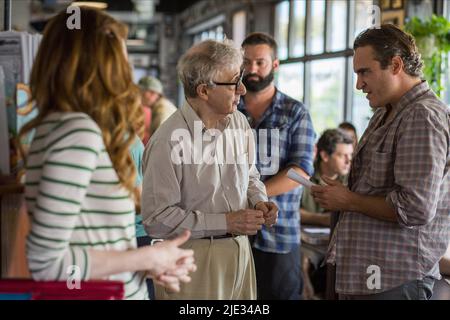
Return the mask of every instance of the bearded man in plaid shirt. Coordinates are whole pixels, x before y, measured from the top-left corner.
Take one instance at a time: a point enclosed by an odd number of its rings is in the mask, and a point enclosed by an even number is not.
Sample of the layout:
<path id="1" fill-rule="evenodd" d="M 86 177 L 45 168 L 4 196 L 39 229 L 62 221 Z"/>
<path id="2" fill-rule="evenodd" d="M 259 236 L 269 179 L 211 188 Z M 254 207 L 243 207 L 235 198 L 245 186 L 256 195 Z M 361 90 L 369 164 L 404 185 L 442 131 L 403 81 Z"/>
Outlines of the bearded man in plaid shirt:
<path id="1" fill-rule="evenodd" d="M 354 70 L 357 75 L 357 88 L 367 94 L 367 98 L 375 112 L 356 150 L 351 169 L 348 188 L 335 181 L 324 178 L 328 186 L 313 187 L 312 192 L 317 202 L 326 210 L 339 210 L 341 214 L 331 240 L 328 262 L 336 264 L 336 291 L 342 299 L 430 299 L 435 279 L 440 279 L 439 260 L 445 253 L 449 240 L 450 203 L 449 199 L 450 183 L 449 169 L 450 161 L 449 143 L 450 139 L 450 109 L 438 98 L 421 77 L 422 63 L 413 38 L 393 25 L 383 25 L 363 32 L 354 41 Z"/>
<path id="2" fill-rule="evenodd" d="M 252 127 L 256 130 L 258 155 L 257 167 L 261 174 L 261 179 L 264 183 L 269 197 L 279 208 L 277 223 L 271 227 L 263 227 L 253 239 L 253 253 L 255 264 L 257 283 L 258 299 L 300 300 L 303 284 L 300 265 L 300 222 L 299 211 L 302 189 L 298 184 L 286 176 L 287 171 L 292 168 L 308 179 L 313 173 L 313 153 L 315 134 L 308 110 L 302 103 L 280 92 L 273 83 L 274 71 L 278 69 L 277 44 L 272 37 L 263 33 L 254 33 L 247 36 L 242 45 L 244 52 L 244 76 L 243 80 L 248 92 L 241 100 L 238 109 L 246 115 Z"/>

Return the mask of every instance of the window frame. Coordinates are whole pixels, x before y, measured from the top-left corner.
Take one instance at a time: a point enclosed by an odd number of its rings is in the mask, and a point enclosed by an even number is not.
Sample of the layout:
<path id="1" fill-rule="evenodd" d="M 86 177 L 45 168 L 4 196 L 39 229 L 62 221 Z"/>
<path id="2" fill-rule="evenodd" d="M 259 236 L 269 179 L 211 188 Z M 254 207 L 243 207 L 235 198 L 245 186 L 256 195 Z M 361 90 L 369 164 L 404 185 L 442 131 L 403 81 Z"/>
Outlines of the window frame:
<path id="1" fill-rule="evenodd" d="M 292 42 L 293 35 L 292 28 L 294 16 L 294 0 L 283 0 L 274 4 L 273 31 L 274 33 L 277 19 L 275 12 L 278 5 L 283 2 L 289 2 L 289 20 L 287 36 L 287 59 L 280 60 L 280 65 L 303 62 L 303 77 L 302 81 L 303 87 L 303 102 L 307 108 L 311 108 L 311 80 L 311 62 L 313 61 L 345 57 L 344 84 L 343 88 L 344 92 L 344 105 L 339 107 L 343 108 L 343 121 L 349 121 L 353 122 L 353 80 L 354 76 L 352 60 L 354 54 L 352 46 L 354 41 L 356 5 L 354 0 L 342 0 L 346 2 L 346 16 L 345 40 L 346 44 L 345 49 L 335 51 L 331 51 L 331 29 L 333 25 L 331 20 L 332 14 L 331 6 L 333 4 L 326 0 L 324 14 L 325 20 L 323 34 L 324 46 L 323 52 L 319 54 L 309 54 L 312 42 L 312 18 L 312 6 L 310 1 L 305 0 L 305 19 L 304 54 L 301 56 L 292 56 L 291 48 L 295 45 Z"/>

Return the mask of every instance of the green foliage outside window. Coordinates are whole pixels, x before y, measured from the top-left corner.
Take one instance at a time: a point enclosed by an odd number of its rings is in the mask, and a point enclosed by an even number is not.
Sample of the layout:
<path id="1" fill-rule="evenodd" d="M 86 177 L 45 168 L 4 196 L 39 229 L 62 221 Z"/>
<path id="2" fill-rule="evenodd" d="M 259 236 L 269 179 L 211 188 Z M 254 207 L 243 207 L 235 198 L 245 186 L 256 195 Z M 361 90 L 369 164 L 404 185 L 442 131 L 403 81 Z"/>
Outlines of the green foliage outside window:
<path id="1" fill-rule="evenodd" d="M 424 68 L 424 76 L 432 88 L 439 97 L 443 97 L 444 89 L 443 78 L 447 64 L 448 54 L 450 50 L 450 23 L 445 17 L 433 15 L 430 19 L 424 21 L 414 16 L 405 26 L 405 31 L 409 32 L 416 39 L 416 43 L 425 65 Z"/>

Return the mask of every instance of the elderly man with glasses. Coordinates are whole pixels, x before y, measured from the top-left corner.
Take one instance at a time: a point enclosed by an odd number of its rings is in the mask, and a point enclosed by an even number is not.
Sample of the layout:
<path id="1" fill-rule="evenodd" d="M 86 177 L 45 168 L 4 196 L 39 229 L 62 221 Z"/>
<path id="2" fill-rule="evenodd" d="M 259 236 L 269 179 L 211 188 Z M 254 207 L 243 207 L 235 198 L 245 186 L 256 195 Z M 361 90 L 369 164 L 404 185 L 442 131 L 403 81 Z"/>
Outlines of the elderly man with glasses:
<path id="1" fill-rule="evenodd" d="M 170 293 L 161 288 L 155 287 L 156 299 L 256 299 L 256 282 L 254 264 L 251 248 L 247 235 L 253 235 L 265 225 L 270 226 L 276 222 L 278 208 L 274 203 L 268 202 L 266 191 L 255 165 L 255 144 L 253 134 L 245 116 L 236 110 L 241 96 L 247 92 L 242 82 L 242 53 L 228 41 L 221 42 L 208 40 L 192 47 L 178 62 L 178 73 L 183 84 L 186 100 L 183 106 L 159 128 L 146 147 L 143 164 L 144 170 L 142 213 L 146 231 L 153 237 L 168 239 L 186 230 L 192 231 L 192 238 L 185 246 L 193 249 L 198 268 L 190 283 L 181 287 L 180 293 Z"/>

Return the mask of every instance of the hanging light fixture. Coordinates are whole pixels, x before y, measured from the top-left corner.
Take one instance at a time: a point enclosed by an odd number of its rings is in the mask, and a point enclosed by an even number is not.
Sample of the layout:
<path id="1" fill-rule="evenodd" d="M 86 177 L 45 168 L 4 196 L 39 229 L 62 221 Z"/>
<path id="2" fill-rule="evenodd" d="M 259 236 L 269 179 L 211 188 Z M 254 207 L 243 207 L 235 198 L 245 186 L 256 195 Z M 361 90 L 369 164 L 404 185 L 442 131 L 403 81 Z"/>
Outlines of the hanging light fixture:
<path id="1" fill-rule="evenodd" d="M 96 1 L 75 1 L 71 3 L 71 6 L 83 6 L 98 9 L 102 10 L 107 8 L 108 6 L 106 2 Z"/>

